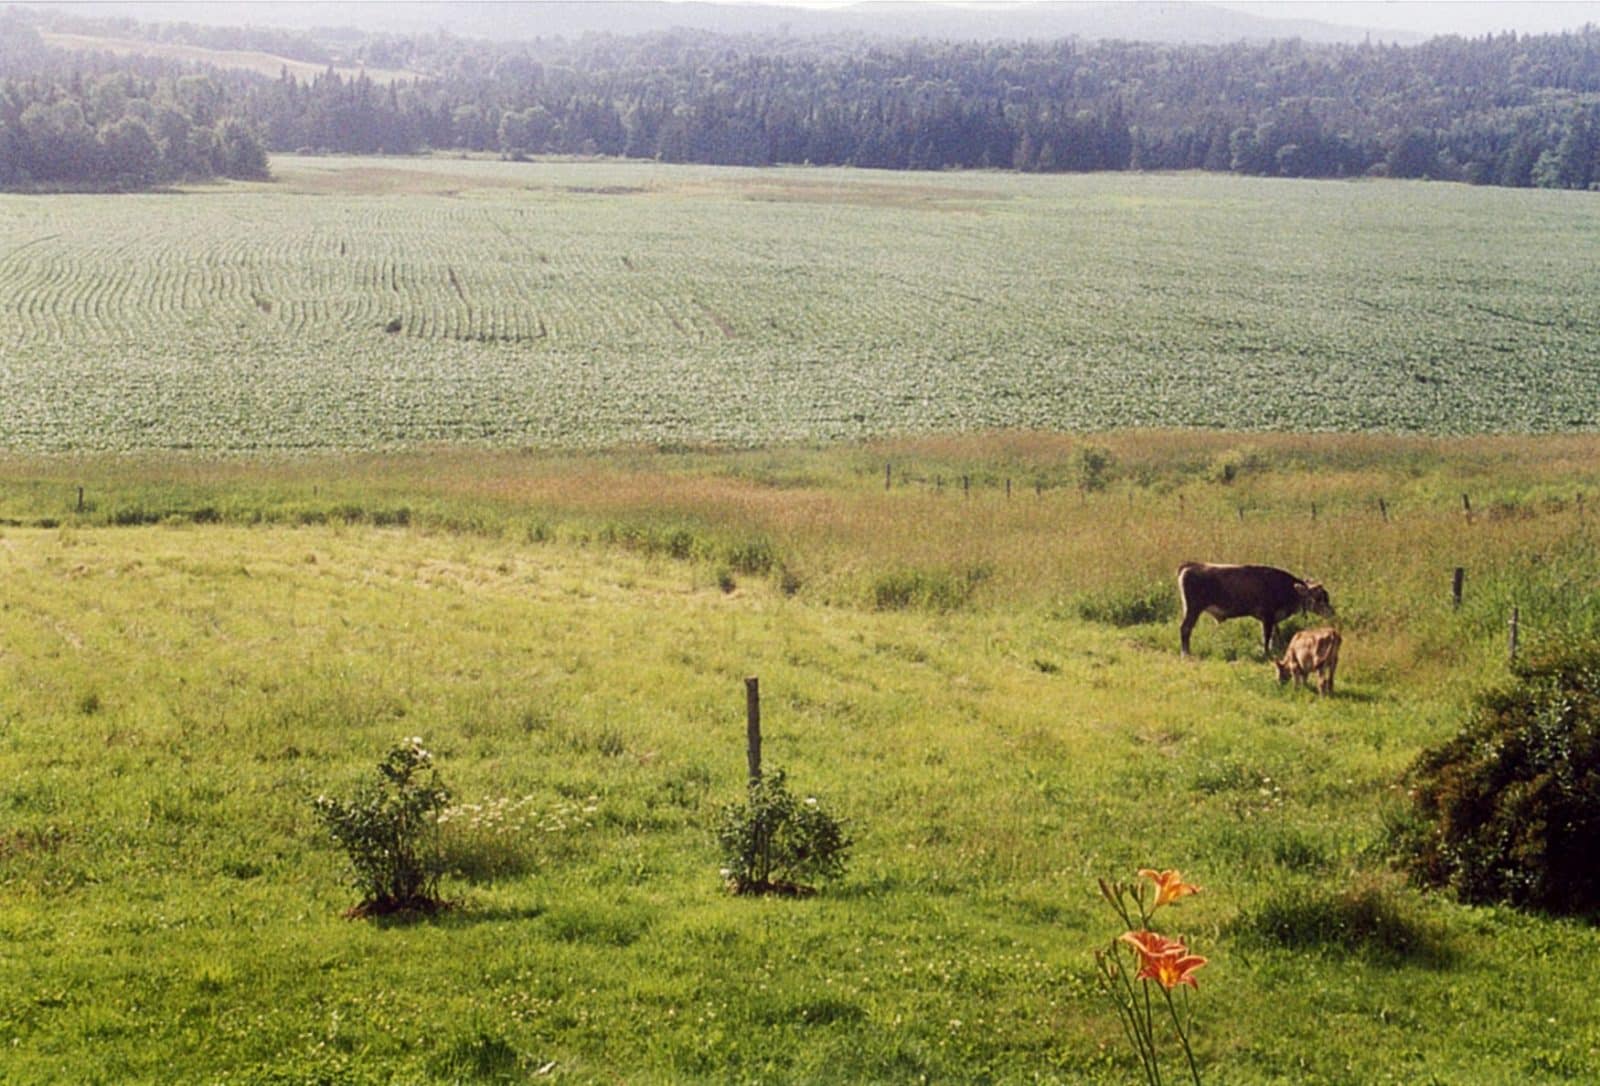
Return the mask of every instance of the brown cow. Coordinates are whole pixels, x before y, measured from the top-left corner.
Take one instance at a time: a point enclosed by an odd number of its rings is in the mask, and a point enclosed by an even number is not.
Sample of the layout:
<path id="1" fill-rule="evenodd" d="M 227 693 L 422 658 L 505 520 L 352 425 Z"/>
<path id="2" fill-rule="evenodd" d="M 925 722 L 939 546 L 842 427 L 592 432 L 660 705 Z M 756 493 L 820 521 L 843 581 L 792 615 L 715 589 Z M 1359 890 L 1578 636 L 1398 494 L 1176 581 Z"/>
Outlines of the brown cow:
<path id="1" fill-rule="evenodd" d="M 1191 632 L 1201 613 L 1209 613 L 1219 621 L 1240 617 L 1253 617 L 1262 623 L 1264 655 L 1272 657 L 1272 639 L 1276 624 L 1298 611 L 1307 610 L 1330 616 L 1333 612 L 1327 591 L 1317 582 L 1305 580 L 1280 569 L 1254 565 L 1230 565 L 1188 562 L 1178 568 L 1178 582 L 1183 608 L 1180 630 L 1182 653 L 1188 655 Z"/>
<path id="2" fill-rule="evenodd" d="M 1280 683 L 1287 683 L 1291 677 L 1304 686 L 1309 676 L 1316 673 L 1318 694 L 1332 694 L 1341 640 L 1341 634 L 1331 626 L 1298 631 L 1291 639 L 1282 658 L 1275 665 Z"/>

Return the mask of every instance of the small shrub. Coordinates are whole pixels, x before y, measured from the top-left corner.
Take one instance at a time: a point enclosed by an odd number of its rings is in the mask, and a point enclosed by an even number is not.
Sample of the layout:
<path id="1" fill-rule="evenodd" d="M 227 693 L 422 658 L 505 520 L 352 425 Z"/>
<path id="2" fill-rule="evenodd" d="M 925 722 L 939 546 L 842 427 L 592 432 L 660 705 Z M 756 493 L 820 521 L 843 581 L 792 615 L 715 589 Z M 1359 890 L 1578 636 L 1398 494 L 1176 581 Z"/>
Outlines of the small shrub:
<path id="1" fill-rule="evenodd" d="M 1073 469 L 1077 484 L 1080 490 L 1088 492 L 1099 492 L 1106 488 L 1114 461 L 1109 449 L 1099 446 L 1085 446 L 1079 448 L 1073 456 Z"/>
<path id="2" fill-rule="evenodd" d="M 785 773 L 776 769 L 750 785 L 746 802 L 727 805 L 721 812 L 716 833 L 724 862 L 722 873 L 730 889 L 739 894 L 782 892 L 807 894 L 812 890 L 800 880 L 835 878 L 843 873 L 846 856 L 852 843 L 841 824 L 825 812 L 813 796 L 798 802 L 787 789 Z"/>
<path id="3" fill-rule="evenodd" d="M 1316 887 L 1292 886 L 1276 888 L 1258 908 L 1245 912 L 1234 924 L 1234 930 L 1266 945 L 1295 950 L 1331 950 L 1361 954 L 1380 963 L 1444 964 L 1450 956 L 1437 935 L 1395 903 L 1393 896 L 1377 884 L 1330 888 L 1319 883 Z"/>
<path id="4" fill-rule="evenodd" d="M 728 545 L 725 549 L 725 556 L 727 563 L 735 572 L 755 576 L 764 576 L 778 564 L 776 555 L 770 543 L 763 539 L 747 539 Z"/>
<path id="5" fill-rule="evenodd" d="M 1451 887 L 1465 902 L 1501 902 L 1566 914 L 1591 913 L 1600 908 L 1600 870 L 1591 861 L 1592 842 L 1600 835 L 1600 642 L 1589 642 L 1521 657 L 1512 667 L 1514 681 L 1509 687 L 1480 695 L 1473 718 L 1453 740 L 1423 753 L 1411 770 L 1413 809 L 1390 830 L 1413 875 L 1424 884 Z"/>
<path id="6" fill-rule="evenodd" d="M 1258 449 L 1248 447 L 1240 449 L 1230 449 L 1216 455 L 1208 465 L 1207 474 L 1211 481 L 1225 485 L 1230 484 L 1246 474 L 1258 472 L 1267 468 L 1268 462 Z"/>
<path id="7" fill-rule="evenodd" d="M 1076 601 L 1076 611 L 1082 620 L 1119 627 L 1124 627 L 1169 621 L 1177 616 L 1177 595 L 1171 583 L 1150 583 L 1126 588 L 1114 588 L 1095 594 L 1079 597 Z"/>
<path id="8" fill-rule="evenodd" d="M 871 582 L 870 595 L 873 608 L 882 611 L 917 609 L 940 611 L 956 610 L 967 605 L 978 585 L 988 578 L 990 571 L 984 566 L 973 566 L 962 572 L 919 570 L 899 570 L 879 575 Z"/>
<path id="9" fill-rule="evenodd" d="M 350 915 L 377 915 L 403 911 L 436 911 L 442 904 L 436 893 L 438 879 L 445 866 L 440 844 L 439 817 L 451 801 L 449 791 L 439 780 L 431 755 L 415 736 L 394 745 L 377 767 L 378 779 L 362 786 L 353 798 L 347 800 L 321 795 L 313 802 L 319 818 L 349 858 L 354 886 L 364 896 Z"/>

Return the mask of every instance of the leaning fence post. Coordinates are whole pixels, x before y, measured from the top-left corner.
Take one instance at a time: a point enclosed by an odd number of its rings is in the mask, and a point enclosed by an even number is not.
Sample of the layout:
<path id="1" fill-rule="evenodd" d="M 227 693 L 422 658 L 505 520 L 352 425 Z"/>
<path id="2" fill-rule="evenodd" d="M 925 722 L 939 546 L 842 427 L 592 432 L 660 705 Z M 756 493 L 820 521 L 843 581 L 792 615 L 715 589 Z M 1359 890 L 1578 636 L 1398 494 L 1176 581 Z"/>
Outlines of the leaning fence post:
<path id="1" fill-rule="evenodd" d="M 1386 523 L 1388 522 L 1388 514 L 1386 502 L 1385 498 L 1379 497 L 1378 502 L 1381 516 L 1383 521 Z"/>
<path id="2" fill-rule="evenodd" d="M 1509 622 L 1508 651 L 1509 660 L 1514 661 L 1518 652 L 1519 632 L 1519 607 L 1513 606 Z"/>
<path id="3" fill-rule="evenodd" d="M 1465 518 L 1470 522 L 1472 519 L 1472 510 L 1469 497 L 1467 493 L 1462 493 L 1461 497 Z"/>
<path id="4" fill-rule="evenodd" d="M 1452 587 L 1452 595 L 1453 607 L 1457 609 L 1461 606 L 1464 580 L 1464 567 L 1455 567 L 1453 572 Z"/>
<path id="5" fill-rule="evenodd" d="M 756 676 L 745 678 L 747 719 L 747 756 L 749 783 L 753 786 L 761 781 L 761 745 L 759 681 Z"/>

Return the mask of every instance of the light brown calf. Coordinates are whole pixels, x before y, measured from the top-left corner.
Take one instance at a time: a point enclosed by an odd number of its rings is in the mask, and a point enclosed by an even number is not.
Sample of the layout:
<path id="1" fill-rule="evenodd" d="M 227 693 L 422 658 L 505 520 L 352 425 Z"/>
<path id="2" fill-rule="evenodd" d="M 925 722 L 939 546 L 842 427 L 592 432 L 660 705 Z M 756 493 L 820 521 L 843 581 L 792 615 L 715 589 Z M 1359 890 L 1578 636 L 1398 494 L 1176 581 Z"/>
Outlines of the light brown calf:
<path id="1" fill-rule="evenodd" d="M 1279 681 L 1285 684 L 1291 678 L 1304 685 L 1311 674 L 1317 674 L 1317 687 L 1319 694 L 1332 694 L 1341 640 L 1339 632 L 1331 626 L 1298 631 L 1290 641 L 1283 656 L 1276 664 Z"/>

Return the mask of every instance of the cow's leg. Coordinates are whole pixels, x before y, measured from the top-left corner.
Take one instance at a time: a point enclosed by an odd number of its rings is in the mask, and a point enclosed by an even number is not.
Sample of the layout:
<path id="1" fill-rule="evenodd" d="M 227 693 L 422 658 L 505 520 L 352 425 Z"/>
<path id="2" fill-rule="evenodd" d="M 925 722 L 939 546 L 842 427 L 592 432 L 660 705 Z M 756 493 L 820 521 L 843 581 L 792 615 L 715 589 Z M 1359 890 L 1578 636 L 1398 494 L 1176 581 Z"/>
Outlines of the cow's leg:
<path id="1" fill-rule="evenodd" d="M 1327 668 L 1322 681 L 1319 685 L 1320 692 L 1324 694 L 1331 695 L 1334 688 L 1334 680 L 1336 665 L 1330 664 Z"/>
<path id="2" fill-rule="evenodd" d="M 1199 611 L 1190 611 L 1186 606 L 1180 625 L 1180 631 L 1181 651 L 1184 656 L 1190 655 L 1190 636 L 1199 616 Z"/>
<path id="3" fill-rule="evenodd" d="M 1275 626 L 1275 619 L 1270 616 L 1260 616 L 1263 629 L 1263 639 L 1264 655 L 1269 659 L 1273 657 L 1272 642 Z"/>

